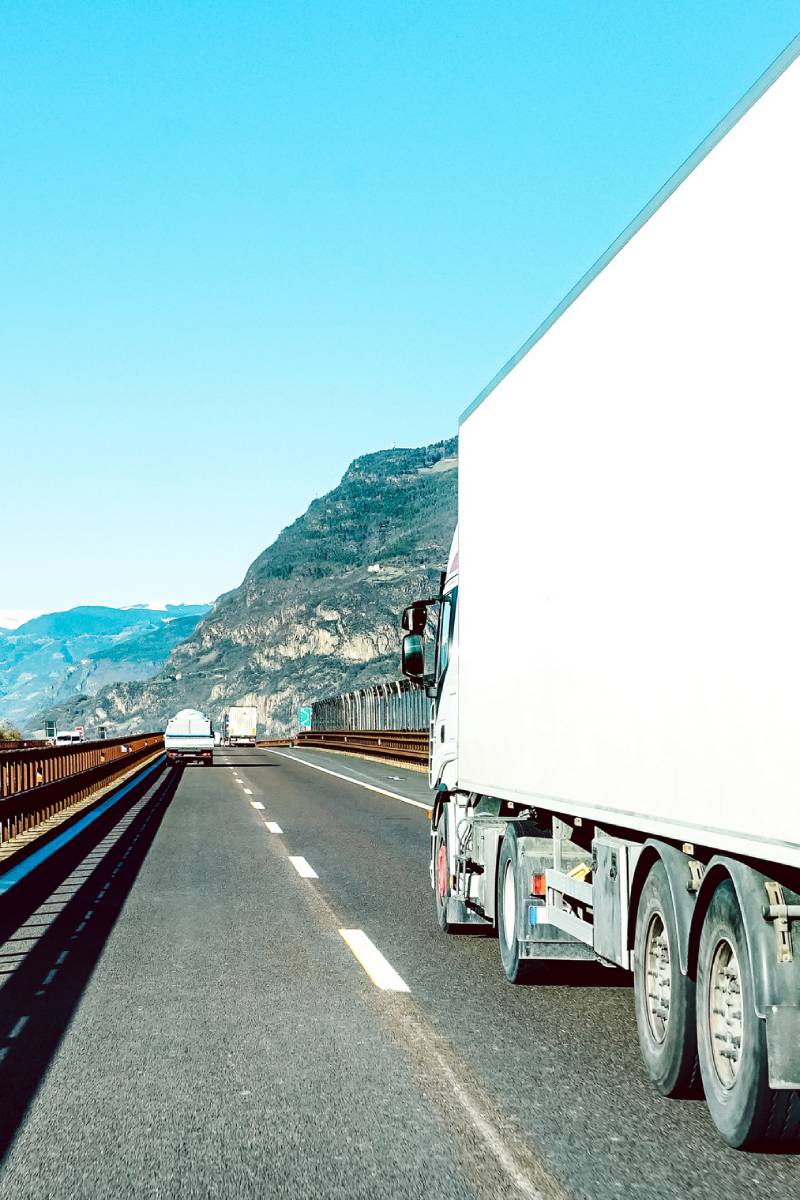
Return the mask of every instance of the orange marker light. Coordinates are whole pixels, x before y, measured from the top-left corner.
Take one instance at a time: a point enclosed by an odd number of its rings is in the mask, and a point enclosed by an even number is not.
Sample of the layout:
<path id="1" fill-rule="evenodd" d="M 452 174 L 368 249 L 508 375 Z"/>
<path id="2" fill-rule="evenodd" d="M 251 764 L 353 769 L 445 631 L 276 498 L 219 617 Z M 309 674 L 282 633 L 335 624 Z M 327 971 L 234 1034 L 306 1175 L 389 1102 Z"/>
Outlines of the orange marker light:
<path id="1" fill-rule="evenodd" d="M 531 878 L 531 895 L 539 897 L 546 897 L 546 877 L 544 873 L 534 873 Z"/>

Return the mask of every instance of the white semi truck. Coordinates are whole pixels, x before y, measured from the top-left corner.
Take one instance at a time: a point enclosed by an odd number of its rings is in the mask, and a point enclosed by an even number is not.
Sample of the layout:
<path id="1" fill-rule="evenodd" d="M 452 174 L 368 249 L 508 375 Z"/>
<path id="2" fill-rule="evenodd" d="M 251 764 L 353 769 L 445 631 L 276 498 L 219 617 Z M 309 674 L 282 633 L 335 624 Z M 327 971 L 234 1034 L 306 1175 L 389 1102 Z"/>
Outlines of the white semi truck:
<path id="1" fill-rule="evenodd" d="M 255 746 L 257 738 L 257 707 L 240 705 L 231 707 L 226 714 L 226 741 L 230 746 L 243 745 Z"/>
<path id="2" fill-rule="evenodd" d="M 181 763 L 198 762 L 202 765 L 213 766 L 214 733 L 211 720 L 198 710 L 184 708 L 168 721 L 164 737 L 165 749 L 168 761 L 172 763 Z"/>
<path id="3" fill-rule="evenodd" d="M 686 1095 L 701 1089 L 721 1137 L 736 1148 L 797 1140 L 800 1127 L 800 561 L 796 546 L 800 505 L 800 37 L 792 45 L 468 409 L 460 423 L 459 528 L 439 595 L 404 612 L 403 671 L 427 685 L 432 701 L 430 777 L 433 799 L 431 879 L 438 925 L 449 932 L 476 923 L 496 927 L 504 973 L 514 982 L 553 959 L 591 957 L 633 972 L 635 1012 L 644 1067 L 664 1095 Z M 426 676 L 425 630 L 438 614 L 435 672 Z"/>

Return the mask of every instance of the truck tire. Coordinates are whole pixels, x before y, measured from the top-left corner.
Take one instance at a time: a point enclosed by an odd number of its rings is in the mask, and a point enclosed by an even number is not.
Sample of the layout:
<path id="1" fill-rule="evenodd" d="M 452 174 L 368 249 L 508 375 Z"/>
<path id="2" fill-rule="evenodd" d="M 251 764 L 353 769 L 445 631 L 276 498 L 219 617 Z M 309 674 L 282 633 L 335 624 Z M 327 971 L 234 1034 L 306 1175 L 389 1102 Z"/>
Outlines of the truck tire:
<path id="1" fill-rule="evenodd" d="M 769 1088 L 765 1022 L 755 1014 L 754 989 L 743 917 L 732 881 L 725 879 L 717 887 L 705 916 L 700 938 L 696 992 L 699 1062 L 709 1113 L 722 1138 L 734 1148 L 748 1149 L 773 1146 L 796 1146 L 800 1135 L 800 1099 L 796 1091 L 776 1091 Z"/>
<path id="2" fill-rule="evenodd" d="M 449 850 L 447 836 L 447 810 L 443 809 L 433 838 L 433 866 L 432 877 L 436 920 L 441 932 L 450 933 L 454 931 L 454 927 L 448 920 L 448 904 L 451 893 L 450 881 Z"/>
<path id="3" fill-rule="evenodd" d="M 697 1050 L 695 982 L 681 973 L 678 945 L 678 934 L 671 891 L 665 866 L 657 859 L 644 883 L 638 908 L 634 948 L 634 986 L 635 1008 L 641 1054 L 648 1076 L 663 1095 L 672 1097 L 700 1095 L 700 1083 Z"/>
<path id="4" fill-rule="evenodd" d="M 496 906 L 498 939 L 502 964 L 507 978 L 512 983 L 522 983 L 531 977 L 532 963 L 520 957 L 518 938 L 516 934 L 517 916 L 517 899 L 516 882 L 518 851 L 516 831 L 513 823 L 508 823 L 499 856 L 497 879 L 497 901 Z"/>

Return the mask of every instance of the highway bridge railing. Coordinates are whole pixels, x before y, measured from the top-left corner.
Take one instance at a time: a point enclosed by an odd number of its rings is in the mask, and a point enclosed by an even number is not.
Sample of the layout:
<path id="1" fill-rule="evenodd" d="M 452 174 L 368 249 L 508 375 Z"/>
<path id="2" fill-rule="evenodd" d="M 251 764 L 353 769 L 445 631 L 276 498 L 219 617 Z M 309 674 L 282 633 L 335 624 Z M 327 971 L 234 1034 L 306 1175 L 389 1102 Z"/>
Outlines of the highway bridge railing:
<path id="1" fill-rule="evenodd" d="M 310 704 L 310 732 L 353 730 L 368 732 L 379 730 L 408 731 L 420 732 L 428 729 L 431 702 L 423 686 L 407 678 L 370 685 L 361 689 L 315 701 Z"/>
<path id="2" fill-rule="evenodd" d="M 4 844 L 55 816 L 126 774 L 135 766 L 163 750 L 163 733 L 149 733 L 127 738 L 119 738 L 60 747 L 49 746 L 8 751 L 0 748 L 0 844 Z"/>

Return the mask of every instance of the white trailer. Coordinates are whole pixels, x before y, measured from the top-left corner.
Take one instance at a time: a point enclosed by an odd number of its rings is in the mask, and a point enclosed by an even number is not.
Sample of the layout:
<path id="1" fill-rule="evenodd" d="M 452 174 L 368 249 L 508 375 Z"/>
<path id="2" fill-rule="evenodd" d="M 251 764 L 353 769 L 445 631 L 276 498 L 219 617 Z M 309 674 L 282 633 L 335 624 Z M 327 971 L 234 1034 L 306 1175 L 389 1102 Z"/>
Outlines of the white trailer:
<path id="1" fill-rule="evenodd" d="M 404 671 L 427 682 L 433 702 L 431 784 L 434 789 L 431 874 L 437 919 L 445 931 L 476 922 L 495 925 L 506 976 L 518 981 L 537 960 L 591 956 L 633 972 L 636 1016 L 644 1067 L 664 1095 L 685 1095 L 702 1087 L 717 1130 L 734 1147 L 796 1140 L 800 1131 L 800 569 L 795 525 L 800 508 L 798 353 L 800 250 L 800 43 L 797 39 L 463 415 L 460 428 L 459 530 L 439 597 L 436 675 L 424 676 L 423 637 L 431 601 L 420 601 L 404 613 Z"/>
<path id="2" fill-rule="evenodd" d="M 227 743 L 232 746 L 239 745 L 246 745 L 255 746 L 257 738 L 257 706 L 232 706 L 227 712 L 226 737 Z"/>
<path id="3" fill-rule="evenodd" d="M 168 721 L 164 737 L 165 749 L 168 762 L 175 763 L 197 762 L 207 766 L 213 766 L 214 733 L 210 719 L 198 710 L 184 709 Z"/>

